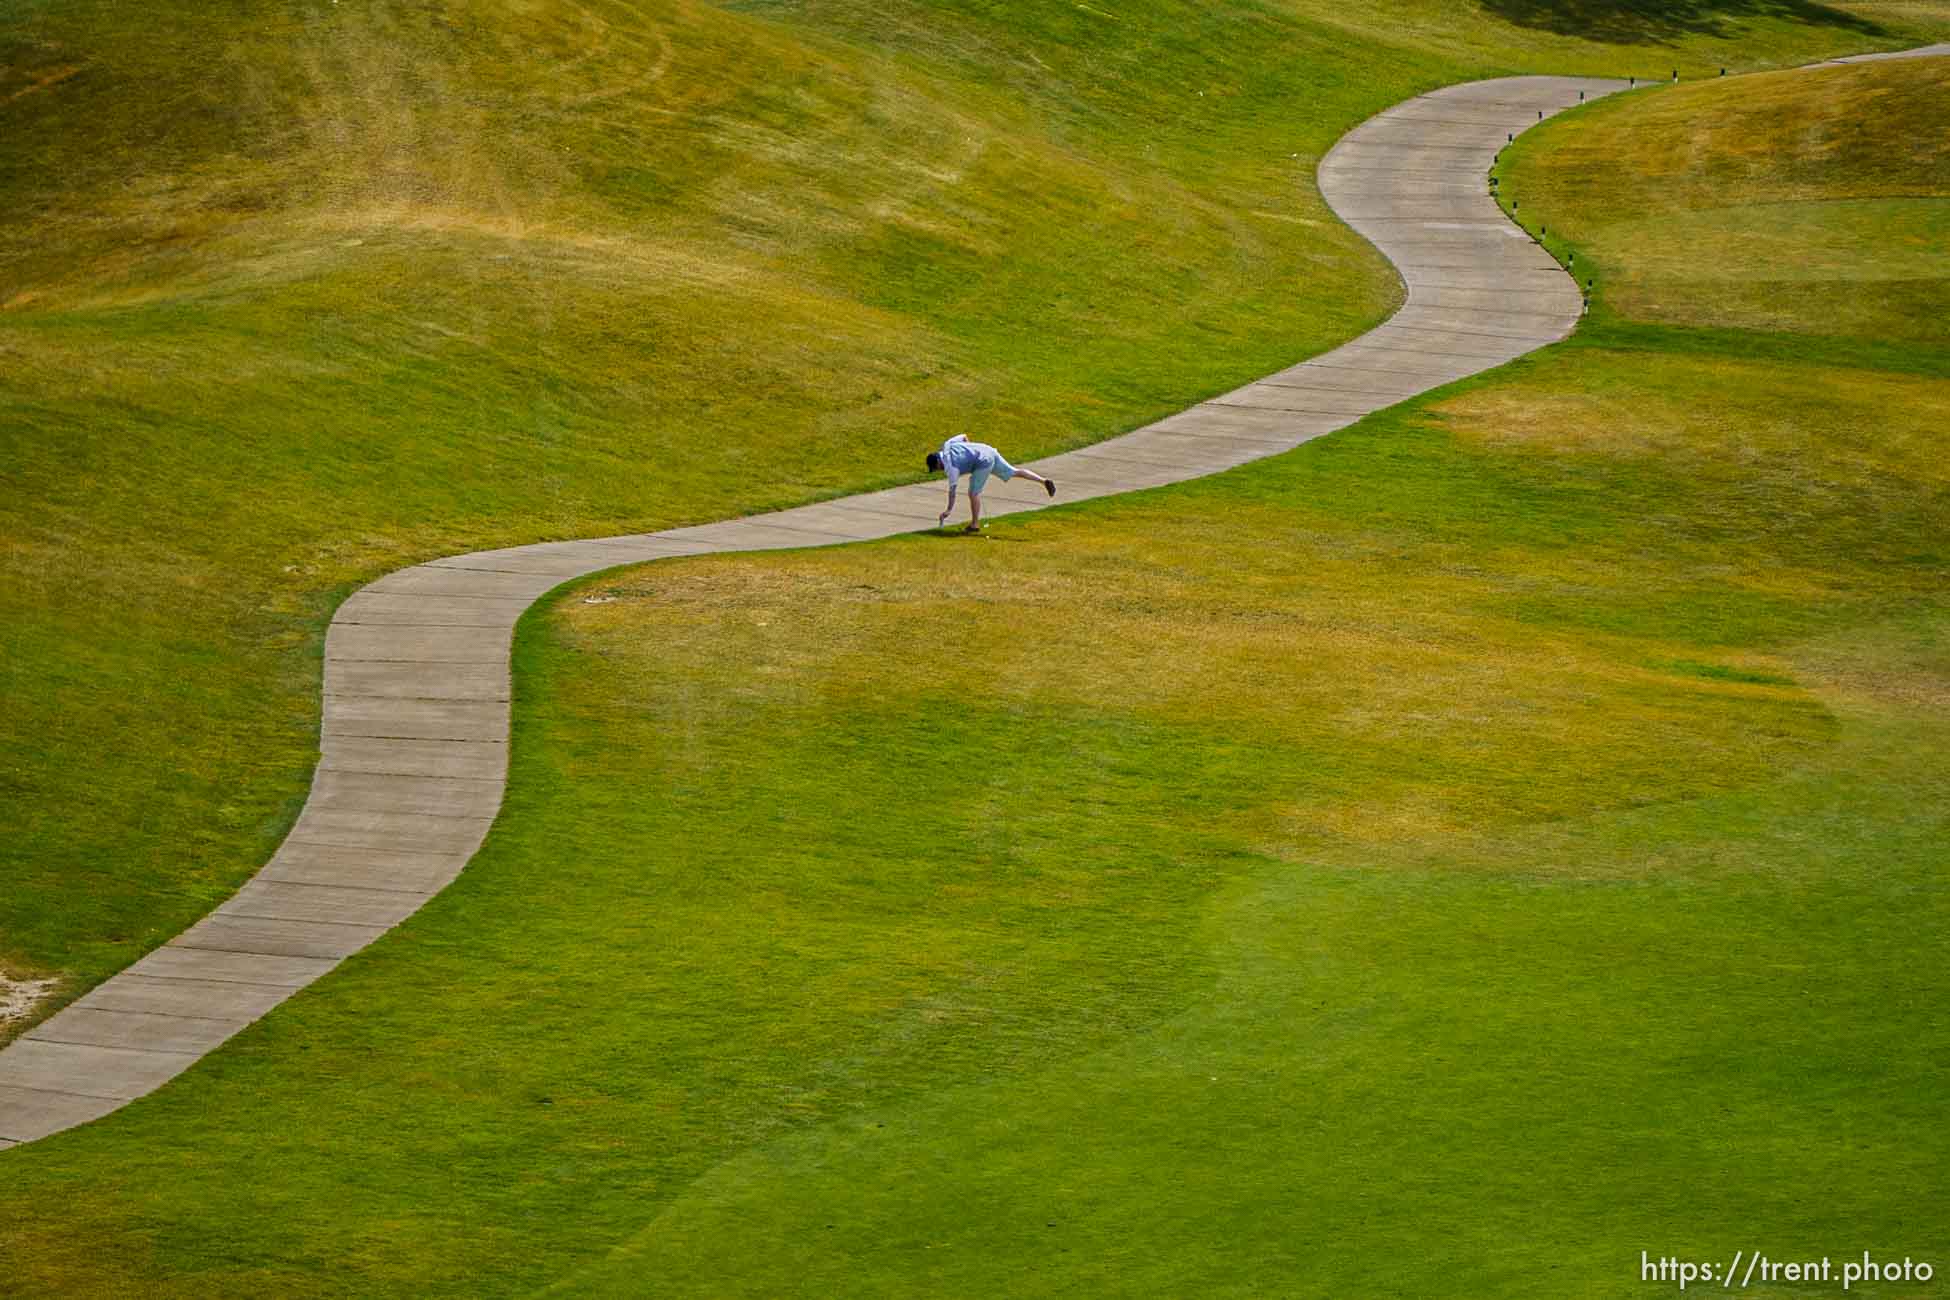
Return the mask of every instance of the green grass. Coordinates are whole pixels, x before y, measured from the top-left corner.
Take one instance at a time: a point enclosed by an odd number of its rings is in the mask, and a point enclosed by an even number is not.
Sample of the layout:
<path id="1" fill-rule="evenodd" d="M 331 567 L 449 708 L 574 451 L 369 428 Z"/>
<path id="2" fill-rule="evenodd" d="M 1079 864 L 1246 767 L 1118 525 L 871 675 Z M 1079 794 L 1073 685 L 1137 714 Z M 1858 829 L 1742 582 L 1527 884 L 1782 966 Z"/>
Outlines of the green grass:
<path id="1" fill-rule="evenodd" d="M 1919 333 L 1865 340 L 1753 325 L 1636 324 L 1602 298 L 1591 329 L 1564 346 L 1220 478 L 995 524 L 987 541 L 918 537 L 826 551 L 663 563 L 591 580 L 533 610 L 520 631 L 510 800 L 477 862 L 414 919 L 159 1093 L 111 1119 L 1 1156 L 0 1249 L 22 1294 L 1599 1294 L 1643 1294 L 1638 1255 L 1950 1255 L 1945 1229 L 1946 832 L 1950 824 L 1950 606 L 1944 597 L 1946 358 Z M 1691 132 L 1657 132 L 1667 91 L 1573 117 L 1511 162 L 1525 205 L 1585 163 L 1587 132 L 1690 148 Z M 1550 220 L 1594 230 L 1604 189 L 1561 184 Z M 1756 81 L 1694 91 L 1693 117 L 1717 122 Z M 1823 73 L 1778 82 L 1782 115 L 1827 93 Z M 1798 228 L 1825 245 L 1866 210 L 1852 201 Z M 1919 124 L 1892 117 L 1861 150 L 1899 149 Z"/>
<path id="2" fill-rule="evenodd" d="M 1950 120 L 1950 87 L 1939 59 L 1756 76 L 1728 86 L 1707 82 L 1597 102 L 1569 125 L 1557 121 L 1525 135 L 1504 157 L 1504 187 L 1533 231 L 1547 226 L 1553 250 L 1576 249 L 1580 277 L 1598 280 L 1594 322 L 1856 338 L 1922 346 L 1920 364 L 1935 366 L 1950 346 L 1950 143 L 1933 128 L 1903 134 L 1892 125 Z M 1530 161 L 1547 153 L 1548 168 Z"/>
<path id="3" fill-rule="evenodd" d="M 7 709 L 0 716 L 0 970 L 63 977 L 49 1011 L 190 923 L 262 863 L 300 805 L 314 751 L 319 641 L 329 609 L 351 587 L 405 563 L 470 547 L 645 529 L 793 503 L 911 477 L 918 449 L 970 428 L 1026 457 L 1109 435 L 1332 345 L 1386 312 L 1397 290 L 1381 260 L 1328 216 L 1308 182 L 1316 158 L 1350 124 L 1416 90 L 1493 72 L 1769 65 L 1942 36 L 1950 19 L 1939 7 L 1728 9 L 1722 26 L 1594 41 L 1561 34 L 1548 9 L 1498 13 L 1423 0 L 1357 10 L 1334 3 L 750 6 L 547 2 L 517 6 L 225 2 L 152 6 L 29 0 L 0 18 L 0 650 Z"/>

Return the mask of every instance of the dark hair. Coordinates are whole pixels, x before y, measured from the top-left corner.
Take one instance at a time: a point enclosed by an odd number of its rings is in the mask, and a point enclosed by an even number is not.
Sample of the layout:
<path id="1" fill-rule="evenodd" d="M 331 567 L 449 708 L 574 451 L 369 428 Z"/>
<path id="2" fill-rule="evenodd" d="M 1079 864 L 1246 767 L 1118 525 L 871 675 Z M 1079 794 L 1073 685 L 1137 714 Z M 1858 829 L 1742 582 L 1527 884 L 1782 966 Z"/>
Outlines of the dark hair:
<path id="1" fill-rule="evenodd" d="M 926 457 L 926 465 L 929 471 L 934 472 L 939 472 L 943 466 L 939 452 L 929 452 Z"/>

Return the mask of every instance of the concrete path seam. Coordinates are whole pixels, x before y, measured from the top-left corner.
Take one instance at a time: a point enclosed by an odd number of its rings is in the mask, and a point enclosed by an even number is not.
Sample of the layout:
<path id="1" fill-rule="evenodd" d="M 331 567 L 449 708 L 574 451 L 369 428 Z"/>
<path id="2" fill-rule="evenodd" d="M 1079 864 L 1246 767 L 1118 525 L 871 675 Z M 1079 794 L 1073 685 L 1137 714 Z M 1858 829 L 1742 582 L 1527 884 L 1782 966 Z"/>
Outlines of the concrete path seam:
<path id="1" fill-rule="evenodd" d="M 642 535 L 509 547 L 438 559 L 387 574 L 344 601 L 327 632 L 320 751 L 310 796 L 291 832 L 263 869 L 211 914 L 0 1051 L 0 1151 L 90 1121 L 152 1091 L 414 912 L 459 874 L 483 842 L 506 790 L 512 632 L 521 612 L 558 584 L 609 568 L 652 560 L 742 550 L 792 549 L 877 539 L 932 526 L 944 494 L 937 484 L 915 484 L 787 510 Z M 1060 485 L 1055 503 L 1032 484 L 1010 496 L 990 486 L 986 512 L 996 517 L 1192 479 L 1285 451 L 1429 390 L 1500 365 L 1570 334 L 1582 312 L 1582 294 L 1553 259 L 1504 219 L 1485 178 L 1505 139 L 1581 102 L 1626 88 L 1623 80 L 1530 76 L 1461 84 L 1404 101 L 1354 128 L 1319 162 L 1317 182 L 1329 206 L 1395 264 L 1408 293 L 1389 321 L 1337 348 L 1117 438 L 1032 463 Z M 1399 376 L 1388 392 L 1355 392 L 1332 378 L 1351 370 Z M 1440 265 L 1419 260 L 1415 250 L 1443 249 Z"/>

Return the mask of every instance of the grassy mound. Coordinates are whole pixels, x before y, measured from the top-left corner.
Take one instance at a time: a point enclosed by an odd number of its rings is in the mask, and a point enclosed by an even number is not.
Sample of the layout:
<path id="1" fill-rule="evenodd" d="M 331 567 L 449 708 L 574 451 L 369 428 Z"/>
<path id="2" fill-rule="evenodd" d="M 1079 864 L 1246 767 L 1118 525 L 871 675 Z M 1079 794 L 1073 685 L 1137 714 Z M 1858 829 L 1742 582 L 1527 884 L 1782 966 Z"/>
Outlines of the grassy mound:
<path id="1" fill-rule="evenodd" d="M 1707 82 L 1596 105 L 1573 130 L 1528 133 L 1507 156 L 1507 188 L 1532 230 L 1547 226 L 1551 247 L 1576 247 L 1580 276 L 1598 279 L 1597 319 L 1696 328 L 1730 328 L 1917 344 L 1939 353 L 1950 349 L 1950 141 L 1935 126 L 1950 120 L 1950 81 L 1938 59 L 1755 76 L 1731 91 Z M 1548 168 L 1527 161 L 1547 151 Z"/>
<path id="2" fill-rule="evenodd" d="M 159 1094 L 101 1123 L 7 1154 L 0 1246 L 22 1292 L 563 1294 L 1640 1294 L 1639 1251 L 1724 1260 L 1737 1248 L 1840 1255 L 1864 1245 L 1942 1260 L 1945 1167 L 1943 842 L 1950 804 L 1950 615 L 1942 580 L 1950 521 L 1940 461 L 1918 437 L 1947 414 L 1946 359 L 1921 332 L 1847 343 L 1792 330 L 1652 328 L 1607 313 L 1579 340 L 1271 461 L 1198 483 L 994 526 L 988 541 L 911 538 L 823 552 L 661 563 L 567 591 L 523 625 L 510 805 L 470 871 L 408 924 Z M 1630 107 L 1571 119 L 1510 167 L 1527 211 Z M 1563 186 L 1550 220 L 1595 230 L 1602 189 Z M 1698 92 L 1700 118 L 1736 113 L 1746 80 Z M 1820 102 L 1826 73 L 1779 82 Z M 1834 239 L 1862 207 L 1830 203 Z"/>

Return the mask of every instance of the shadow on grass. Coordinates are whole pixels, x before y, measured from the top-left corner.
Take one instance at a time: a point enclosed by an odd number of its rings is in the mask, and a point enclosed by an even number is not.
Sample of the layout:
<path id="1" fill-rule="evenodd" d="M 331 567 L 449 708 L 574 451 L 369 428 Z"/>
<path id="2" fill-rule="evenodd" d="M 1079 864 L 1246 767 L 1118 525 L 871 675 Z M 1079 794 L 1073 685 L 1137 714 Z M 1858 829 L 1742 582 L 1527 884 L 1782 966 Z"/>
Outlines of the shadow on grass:
<path id="1" fill-rule="evenodd" d="M 1814 25 L 1838 27 L 1865 36 L 1885 36 L 1885 28 L 1867 19 L 1808 0 L 1481 0 L 1484 10 L 1515 25 L 1608 43 L 1647 45 L 1668 44 L 1684 36 L 1726 37 L 1735 22 L 1747 18 L 1774 18 Z"/>
<path id="2" fill-rule="evenodd" d="M 967 532 L 963 527 L 958 526 L 951 528 L 936 528 L 923 530 L 916 535 L 936 540 L 955 541 L 971 541 L 982 540 L 1020 543 L 1027 540 L 1021 537 L 993 533 L 986 528 L 978 533 Z"/>

